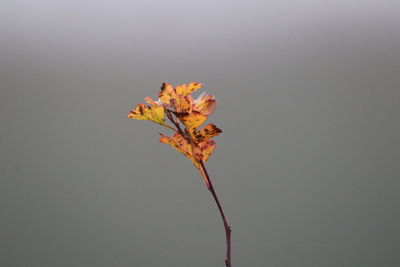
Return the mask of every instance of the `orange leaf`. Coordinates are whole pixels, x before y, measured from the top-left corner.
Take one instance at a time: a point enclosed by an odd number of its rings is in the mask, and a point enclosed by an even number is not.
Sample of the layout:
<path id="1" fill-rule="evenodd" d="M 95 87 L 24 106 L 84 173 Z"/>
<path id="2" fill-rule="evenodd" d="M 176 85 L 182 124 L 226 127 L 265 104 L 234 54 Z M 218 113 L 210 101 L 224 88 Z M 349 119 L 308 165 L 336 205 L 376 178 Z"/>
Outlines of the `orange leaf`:
<path id="1" fill-rule="evenodd" d="M 171 85 L 167 83 L 163 83 L 159 95 L 160 100 L 165 104 L 168 105 L 170 104 L 170 100 L 172 99 L 176 99 L 177 97 L 177 95 L 175 90 Z"/>
<path id="2" fill-rule="evenodd" d="M 222 134 L 222 130 L 220 129 L 215 125 L 211 123 L 209 123 L 200 130 L 196 132 L 193 133 L 194 137 L 197 142 L 200 142 L 206 139 L 209 139 L 215 136 L 218 136 L 221 132 Z"/>
<path id="3" fill-rule="evenodd" d="M 216 145 L 214 141 L 210 139 L 207 139 L 199 144 L 199 146 L 202 152 L 202 158 L 203 162 L 206 162 L 214 150 L 216 146 Z"/>
<path id="4" fill-rule="evenodd" d="M 198 162 L 193 155 L 192 148 L 191 146 L 185 138 L 181 135 L 177 133 L 170 137 L 160 134 L 163 136 L 160 138 L 160 142 L 165 143 L 170 145 L 175 149 L 183 154 L 192 161 L 195 165 L 195 166 L 199 168 L 199 164 Z"/>
<path id="5" fill-rule="evenodd" d="M 187 85 L 185 84 L 179 85 L 181 86 L 176 86 L 176 88 L 175 89 L 177 94 L 182 95 L 184 96 L 189 94 L 201 88 L 204 85 L 201 83 L 193 82 Z"/>
<path id="6" fill-rule="evenodd" d="M 190 113 L 192 109 L 192 97 L 189 95 L 184 96 L 182 95 L 177 95 L 177 97 L 170 100 L 172 105 L 174 106 L 176 112 L 179 113 Z"/>
<path id="7" fill-rule="evenodd" d="M 188 130 L 191 133 L 204 122 L 207 118 L 207 116 L 197 111 L 192 111 L 191 113 L 182 115 L 178 115 L 178 117 L 182 122 Z"/>

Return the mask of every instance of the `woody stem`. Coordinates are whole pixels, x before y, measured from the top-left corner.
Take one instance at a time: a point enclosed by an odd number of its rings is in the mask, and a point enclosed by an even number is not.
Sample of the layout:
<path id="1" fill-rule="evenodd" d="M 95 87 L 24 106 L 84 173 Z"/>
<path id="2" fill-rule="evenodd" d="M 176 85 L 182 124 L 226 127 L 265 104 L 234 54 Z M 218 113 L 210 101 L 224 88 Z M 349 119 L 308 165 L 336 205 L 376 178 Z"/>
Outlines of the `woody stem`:
<path id="1" fill-rule="evenodd" d="M 215 201 L 221 216 L 225 230 L 226 236 L 226 256 L 225 263 L 226 267 L 231 267 L 231 228 L 227 221 L 224 211 L 212 183 L 204 163 L 201 159 L 199 162 L 201 167 L 199 170 L 201 174 L 207 183 L 207 187 L 211 193 Z M 167 110 L 166 114 L 168 118 L 174 125 L 177 129 L 175 130 L 180 134 L 192 144 L 193 140 L 187 130 L 183 131 L 178 122 L 174 118 L 171 112 Z"/>
<path id="2" fill-rule="evenodd" d="M 216 203 L 222 219 L 225 230 L 226 236 L 226 247 L 227 245 L 225 263 L 226 267 L 231 267 L 231 228 L 227 221 L 224 211 L 214 188 L 203 161 L 200 161 L 201 169 L 201 174 L 205 177 L 208 182 L 208 188 L 210 191 Z"/>

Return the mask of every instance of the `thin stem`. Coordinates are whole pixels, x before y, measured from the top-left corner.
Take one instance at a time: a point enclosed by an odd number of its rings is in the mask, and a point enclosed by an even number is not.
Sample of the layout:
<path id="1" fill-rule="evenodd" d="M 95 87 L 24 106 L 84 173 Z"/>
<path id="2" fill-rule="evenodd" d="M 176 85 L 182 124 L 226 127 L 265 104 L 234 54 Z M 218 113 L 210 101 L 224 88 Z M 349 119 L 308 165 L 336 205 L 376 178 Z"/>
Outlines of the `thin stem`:
<path id="1" fill-rule="evenodd" d="M 231 228 L 227 221 L 224 211 L 214 188 L 203 161 L 201 159 L 199 162 L 200 166 L 199 170 L 203 178 L 206 182 L 207 187 L 210 191 L 216 203 L 222 219 L 225 230 L 226 236 L 226 247 L 227 245 L 225 263 L 226 267 L 231 267 Z M 172 129 L 183 136 L 191 144 L 196 146 L 195 142 L 191 137 L 191 136 L 187 130 L 183 131 L 179 124 L 179 122 L 175 119 L 170 111 L 167 111 L 166 114 L 168 118 L 174 125 L 178 129 L 175 129 L 169 126 L 168 128 Z"/>
<path id="2" fill-rule="evenodd" d="M 231 228 L 227 221 L 221 204 L 214 188 L 203 161 L 200 161 L 201 168 L 202 170 L 200 171 L 203 176 L 208 182 L 208 188 L 210 191 L 216 203 L 218 208 L 224 225 L 226 236 L 226 246 L 227 246 L 225 263 L 226 267 L 231 267 Z"/>
<path id="3" fill-rule="evenodd" d="M 182 135 L 183 135 L 183 131 L 180 126 L 178 121 L 177 121 L 173 118 L 172 113 L 168 110 L 167 109 L 166 113 L 169 120 L 174 124 L 177 129 L 176 131 Z"/>

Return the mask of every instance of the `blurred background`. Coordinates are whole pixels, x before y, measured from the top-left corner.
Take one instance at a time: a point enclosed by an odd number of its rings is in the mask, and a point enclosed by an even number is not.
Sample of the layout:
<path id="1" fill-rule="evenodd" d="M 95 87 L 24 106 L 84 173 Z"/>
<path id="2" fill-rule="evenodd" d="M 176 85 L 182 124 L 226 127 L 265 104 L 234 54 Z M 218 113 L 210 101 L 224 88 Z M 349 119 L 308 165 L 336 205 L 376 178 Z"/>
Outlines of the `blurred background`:
<path id="1" fill-rule="evenodd" d="M 399 1 L 209 1 L 148 0 L 132 1 L 92 1 L 8 0 L 0 2 L 0 266 L 11 267 L 74 266 L 137 266 L 141 267 L 162 266 L 223 266 L 225 247 L 224 230 L 216 207 L 200 176 L 189 161 L 166 145 L 158 142 L 158 132 L 168 132 L 148 122 L 125 119 L 128 111 L 147 96 L 156 97 L 161 83 L 205 82 L 205 91 L 216 95 L 220 106 L 209 119 L 225 131 L 217 139 L 217 148 L 207 165 L 232 227 L 233 266 L 318 267 L 400 267 L 399 241 L 400 137 L 400 7 Z"/>

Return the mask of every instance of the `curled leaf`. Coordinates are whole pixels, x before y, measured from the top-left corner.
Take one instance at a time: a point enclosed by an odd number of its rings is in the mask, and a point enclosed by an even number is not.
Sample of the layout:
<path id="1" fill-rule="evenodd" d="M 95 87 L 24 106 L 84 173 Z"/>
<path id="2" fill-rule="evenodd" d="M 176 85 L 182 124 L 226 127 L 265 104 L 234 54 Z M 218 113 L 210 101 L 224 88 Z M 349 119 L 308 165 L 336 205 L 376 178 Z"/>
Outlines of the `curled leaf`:
<path id="1" fill-rule="evenodd" d="M 194 105 L 193 109 L 200 112 L 205 115 L 207 116 L 211 114 L 215 111 L 217 102 L 214 96 L 209 94 L 207 95 L 202 94 L 201 96 L 194 101 Z"/>

